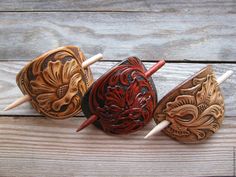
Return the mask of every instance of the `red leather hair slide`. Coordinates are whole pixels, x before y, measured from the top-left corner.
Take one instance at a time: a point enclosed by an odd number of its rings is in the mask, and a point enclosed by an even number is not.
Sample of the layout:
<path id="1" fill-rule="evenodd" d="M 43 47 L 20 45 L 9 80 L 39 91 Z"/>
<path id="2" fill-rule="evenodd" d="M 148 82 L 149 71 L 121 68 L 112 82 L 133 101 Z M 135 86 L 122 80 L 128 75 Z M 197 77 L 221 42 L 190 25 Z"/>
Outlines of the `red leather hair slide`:
<path id="1" fill-rule="evenodd" d="M 147 124 L 153 116 L 153 112 L 156 107 L 157 101 L 157 93 L 151 75 L 164 65 L 166 61 L 161 60 L 148 70 L 145 67 L 139 59 L 135 57 L 129 57 L 100 77 L 89 89 L 83 98 L 82 103 L 82 109 L 85 115 L 88 119 L 83 123 L 77 131 L 81 130 L 92 123 L 105 132 L 113 134 L 127 134 L 139 130 Z"/>

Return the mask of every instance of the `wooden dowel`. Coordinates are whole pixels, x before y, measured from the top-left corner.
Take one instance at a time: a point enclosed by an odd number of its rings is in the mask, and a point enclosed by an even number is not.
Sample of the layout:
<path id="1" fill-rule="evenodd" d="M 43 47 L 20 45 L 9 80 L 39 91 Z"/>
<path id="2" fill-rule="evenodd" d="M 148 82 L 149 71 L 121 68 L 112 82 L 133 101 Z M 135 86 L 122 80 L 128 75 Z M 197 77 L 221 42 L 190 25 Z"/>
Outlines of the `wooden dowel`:
<path id="1" fill-rule="evenodd" d="M 91 116 L 80 125 L 80 127 L 75 131 L 78 132 L 85 128 L 97 120 L 97 116 L 95 115 L 93 115 Z"/>
<path id="2" fill-rule="evenodd" d="M 82 68 L 86 68 L 90 65 L 103 58 L 103 55 L 100 53 L 86 60 L 82 63 Z"/>
<path id="3" fill-rule="evenodd" d="M 146 139 L 151 136 L 155 134 L 156 134 L 161 131 L 165 128 L 170 124 L 170 122 L 166 120 L 164 120 L 161 122 L 152 129 L 144 138 L 145 139 Z"/>
<path id="4" fill-rule="evenodd" d="M 31 100 L 31 97 L 28 95 L 24 95 L 24 96 L 16 100 L 5 108 L 4 107 L 4 111 L 6 111 L 14 108 L 24 103 L 25 102 L 27 102 Z"/>
<path id="5" fill-rule="evenodd" d="M 150 137 L 155 134 L 156 134 L 161 131 L 165 128 L 170 124 L 170 122 L 166 120 L 164 120 L 161 122 L 152 129 L 144 138 L 145 139 L 149 138 Z M 218 78 L 217 81 L 219 85 L 225 81 L 227 79 L 234 73 L 232 72 L 234 71 L 230 70 L 228 71 Z"/>
<path id="6" fill-rule="evenodd" d="M 154 65 L 148 70 L 146 71 L 145 76 L 148 78 L 158 70 L 165 64 L 165 61 L 163 60 L 161 60 Z"/>
<path id="7" fill-rule="evenodd" d="M 228 71 L 222 75 L 217 79 L 217 81 L 219 85 L 227 79 L 234 73 L 232 72 L 234 71 L 230 70 Z"/>

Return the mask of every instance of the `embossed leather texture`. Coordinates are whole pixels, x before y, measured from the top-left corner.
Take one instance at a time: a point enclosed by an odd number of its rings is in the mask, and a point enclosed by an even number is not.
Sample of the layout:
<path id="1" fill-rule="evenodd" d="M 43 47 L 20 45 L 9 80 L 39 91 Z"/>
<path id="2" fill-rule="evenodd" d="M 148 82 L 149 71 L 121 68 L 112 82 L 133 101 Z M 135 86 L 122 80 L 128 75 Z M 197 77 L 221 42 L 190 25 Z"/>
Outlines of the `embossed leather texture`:
<path id="1" fill-rule="evenodd" d="M 81 101 L 82 97 L 93 82 L 92 74 L 90 69 L 88 68 L 83 69 L 81 65 L 86 59 L 85 57 L 79 48 L 74 46 L 68 46 L 49 51 L 35 59 L 21 70 L 17 76 L 16 80 L 19 87 L 23 93 L 30 95 L 32 99 L 31 102 L 32 106 L 40 113 L 48 117 L 58 119 L 62 119 L 72 117 L 81 112 Z"/>
<path id="2" fill-rule="evenodd" d="M 224 116 L 224 100 L 219 87 L 211 66 L 208 66 L 199 72 L 183 83 L 178 86 L 169 93 L 160 101 L 156 110 L 155 109 L 154 118 L 157 124 L 163 120 L 167 120 L 171 123 L 168 127 L 163 130 L 163 132 L 172 138 L 178 141 L 185 143 L 196 143 L 204 140 L 208 138 L 217 131 L 220 127 L 222 123 Z"/>
<path id="3" fill-rule="evenodd" d="M 102 76 L 90 87 L 88 92 L 85 95 L 82 101 L 82 108 L 84 113 L 87 118 L 94 114 L 98 117 L 94 124 L 99 128 L 108 133 L 117 134 L 127 134 L 139 130 L 149 122 L 153 115 L 153 112 L 156 106 L 157 100 L 157 95 L 156 91 L 155 86 L 152 79 L 145 76 L 146 68 L 138 58 L 134 57 L 130 57 L 114 67 L 109 71 Z"/>

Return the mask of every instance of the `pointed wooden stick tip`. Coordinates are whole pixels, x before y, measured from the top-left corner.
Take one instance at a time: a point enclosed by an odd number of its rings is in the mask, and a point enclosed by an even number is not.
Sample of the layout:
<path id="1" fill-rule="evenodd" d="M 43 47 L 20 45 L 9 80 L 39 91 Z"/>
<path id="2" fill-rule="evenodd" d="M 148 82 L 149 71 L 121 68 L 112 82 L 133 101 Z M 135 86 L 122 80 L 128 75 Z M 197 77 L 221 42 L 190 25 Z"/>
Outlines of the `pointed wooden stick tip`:
<path id="1" fill-rule="evenodd" d="M 31 100 L 31 97 L 28 95 L 26 95 L 16 100 L 12 103 L 8 105 L 8 106 L 3 109 L 3 111 L 7 111 L 16 107 L 24 103 L 25 102 L 27 102 Z"/>
<path id="2" fill-rule="evenodd" d="M 155 134 L 156 134 L 161 131 L 165 128 L 170 124 L 170 122 L 166 120 L 164 120 L 161 122 L 152 129 L 144 138 L 145 139 L 149 138 L 150 137 Z"/>
<path id="3" fill-rule="evenodd" d="M 95 115 L 93 115 L 91 116 L 80 125 L 80 127 L 75 131 L 78 132 L 82 130 L 97 120 L 97 116 Z"/>

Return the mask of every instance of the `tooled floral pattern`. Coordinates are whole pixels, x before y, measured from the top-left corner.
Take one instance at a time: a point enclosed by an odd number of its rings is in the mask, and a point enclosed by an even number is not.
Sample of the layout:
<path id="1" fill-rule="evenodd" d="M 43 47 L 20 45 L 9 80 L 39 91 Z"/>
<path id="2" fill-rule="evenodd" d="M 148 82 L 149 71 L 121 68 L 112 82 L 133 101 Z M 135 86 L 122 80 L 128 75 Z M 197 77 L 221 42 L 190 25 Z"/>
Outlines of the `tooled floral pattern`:
<path id="1" fill-rule="evenodd" d="M 37 76 L 36 80 L 31 81 L 32 92 L 36 95 L 35 100 L 38 104 L 38 106 L 46 112 L 52 115 L 59 116 L 65 115 L 75 111 L 78 109 L 78 105 L 80 105 L 80 96 L 76 94 L 81 91 L 81 95 L 87 91 L 86 86 L 82 79 L 81 73 L 80 72 L 79 67 L 75 60 L 70 60 L 72 61 L 68 61 L 63 65 L 60 61 L 52 62 L 50 61 L 47 68 L 41 74 Z M 63 111 L 61 110 L 64 105 Z"/>
<path id="2" fill-rule="evenodd" d="M 60 50 L 54 52 L 48 55 L 42 56 L 34 61 L 23 70 L 19 75 L 19 79 L 22 78 L 23 82 L 19 85 L 23 91 L 30 95 L 32 99 L 31 103 L 36 110 L 50 117 L 59 119 L 63 118 L 67 118 L 76 114 L 81 111 L 81 98 L 87 90 L 88 87 L 91 83 L 92 78 L 90 76 L 86 77 L 90 72 L 90 70 L 85 70 L 81 68 L 81 64 L 84 60 L 84 56 L 80 52 L 76 46 L 72 48 L 64 48 Z"/>
<path id="3" fill-rule="evenodd" d="M 172 123 L 170 125 L 165 131 L 176 139 L 183 137 L 183 141 L 189 142 L 193 142 L 202 140 L 206 138 L 215 132 L 219 128 L 221 124 L 223 119 L 224 109 L 224 102 L 217 82 L 213 74 L 210 74 L 203 78 L 194 78 L 193 83 L 193 87 L 186 89 L 180 89 L 181 95 L 177 96 L 173 102 L 168 102 L 164 111 L 164 116 L 162 113 L 156 116 L 160 119 L 164 118 Z"/>
<path id="4" fill-rule="evenodd" d="M 132 132 L 137 130 L 141 128 L 151 119 L 156 103 L 156 94 L 148 80 L 144 74 L 144 69 L 140 63 L 134 58 L 129 58 L 129 64 L 119 66 L 112 70 L 106 77 L 99 80 L 96 84 L 92 89 L 90 97 L 91 110 L 99 117 L 98 121 L 104 131 L 107 132 L 117 134 L 124 134 Z"/>

